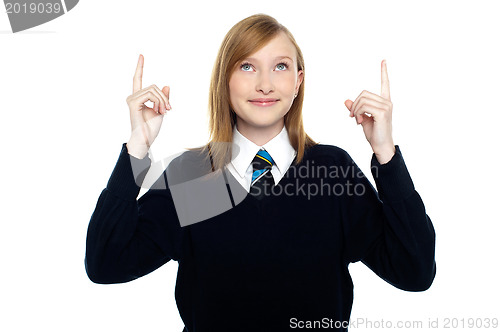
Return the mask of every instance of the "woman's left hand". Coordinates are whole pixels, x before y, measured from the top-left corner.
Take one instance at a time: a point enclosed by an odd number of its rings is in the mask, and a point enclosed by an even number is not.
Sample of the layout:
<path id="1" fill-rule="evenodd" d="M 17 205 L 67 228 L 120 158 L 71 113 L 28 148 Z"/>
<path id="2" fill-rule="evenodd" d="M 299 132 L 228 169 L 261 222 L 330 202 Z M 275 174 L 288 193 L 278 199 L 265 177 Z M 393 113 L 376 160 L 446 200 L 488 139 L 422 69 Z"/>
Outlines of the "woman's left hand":
<path id="1" fill-rule="evenodd" d="M 392 136 L 392 110 L 393 106 L 390 97 L 390 92 L 386 61 L 384 59 L 381 64 L 381 96 L 369 92 L 364 89 L 354 102 L 348 99 L 344 102 L 350 113 L 350 117 L 354 117 L 357 123 L 362 125 L 364 133 L 374 152 L 380 164 L 384 164 L 391 160 L 395 152 L 395 148 Z"/>

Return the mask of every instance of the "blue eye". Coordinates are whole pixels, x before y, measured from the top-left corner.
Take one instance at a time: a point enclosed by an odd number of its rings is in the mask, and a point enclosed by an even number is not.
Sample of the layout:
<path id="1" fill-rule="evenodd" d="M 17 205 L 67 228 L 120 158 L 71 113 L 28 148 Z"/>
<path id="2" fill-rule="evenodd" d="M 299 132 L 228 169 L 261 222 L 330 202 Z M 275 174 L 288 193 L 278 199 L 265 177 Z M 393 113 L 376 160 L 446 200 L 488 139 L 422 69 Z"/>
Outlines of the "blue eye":
<path id="1" fill-rule="evenodd" d="M 280 71 L 286 70 L 288 67 L 289 66 L 285 63 L 279 63 L 276 67 L 277 70 Z"/>
<path id="2" fill-rule="evenodd" d="M 250 71 L 252 70 L 252 66 L 248 63 L 245 63 L 241 65 L 240 68 L 244 71 Z"/>

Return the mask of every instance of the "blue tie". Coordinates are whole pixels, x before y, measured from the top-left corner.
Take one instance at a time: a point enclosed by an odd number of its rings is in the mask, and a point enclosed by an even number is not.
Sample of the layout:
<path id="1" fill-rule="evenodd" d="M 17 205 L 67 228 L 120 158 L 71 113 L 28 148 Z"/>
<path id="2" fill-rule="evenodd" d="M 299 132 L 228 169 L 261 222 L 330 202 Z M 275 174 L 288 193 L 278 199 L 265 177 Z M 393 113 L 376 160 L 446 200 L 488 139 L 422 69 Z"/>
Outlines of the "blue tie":
<path id="1" fill-rule="evenodd" d="M 252 182 L 251 180 L 250 194 L 257 198 L 257 199 L 261 199 L 265 196 L 269 195 L 271 189 L 274 184 L 274 180 L 271 171 L 274 161 L 266 150 L 262 149 L 257 153 L 252 162 L 253 167 Z"/>

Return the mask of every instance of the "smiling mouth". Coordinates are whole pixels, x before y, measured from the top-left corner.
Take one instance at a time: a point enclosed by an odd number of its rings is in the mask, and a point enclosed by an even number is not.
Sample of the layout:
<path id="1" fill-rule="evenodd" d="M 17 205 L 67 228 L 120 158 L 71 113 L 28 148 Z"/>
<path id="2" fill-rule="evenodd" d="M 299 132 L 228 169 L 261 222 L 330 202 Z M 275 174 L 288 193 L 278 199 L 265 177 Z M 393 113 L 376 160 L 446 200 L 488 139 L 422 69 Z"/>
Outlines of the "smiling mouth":
<path id="1" fill-rule="evenodd" d="M 280 99 L 263 98 L 259 98 L 257 99 L 249 100 L 250 103 L 254 105 L 263 107 L 267 106 L 271 106 L 278 102 L 279 100 Z"/>

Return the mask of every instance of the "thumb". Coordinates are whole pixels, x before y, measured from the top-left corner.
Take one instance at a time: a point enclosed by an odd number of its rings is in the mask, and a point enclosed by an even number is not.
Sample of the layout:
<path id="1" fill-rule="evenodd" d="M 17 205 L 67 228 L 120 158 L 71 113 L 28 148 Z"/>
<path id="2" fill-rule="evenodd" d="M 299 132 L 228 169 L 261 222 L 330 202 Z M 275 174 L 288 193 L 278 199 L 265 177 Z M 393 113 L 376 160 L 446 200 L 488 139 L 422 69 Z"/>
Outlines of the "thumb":
<path id="1" fill-rule="evenodd" d="M 351 111 L 352 105 L 353 105 L 353 101 L 352 101 L 349 99 L 347 99 L 344 103 L 348 110 Z M 352 118 L 352 113 L 350 115 Z"/>
<path id="2" fill-rule="evenodd" d="M 162 90 L 165 94 L 167 97 L 168 98 L 169 98 L 170 88 L 169 86 L 164 86 L 162 89 Z"/>
<path id="3" fill-rule="evenodd" d="M 169 95 L 170 93 L 170 87 L 168 86 L 164 86 L 162 89 L 162 91 L 165 95 L 167 99 L 167 103 L 168 103 L 166 106 L 169 111 L 171 109 L 170 100 L 169 101 L 170 97 Z"/>

